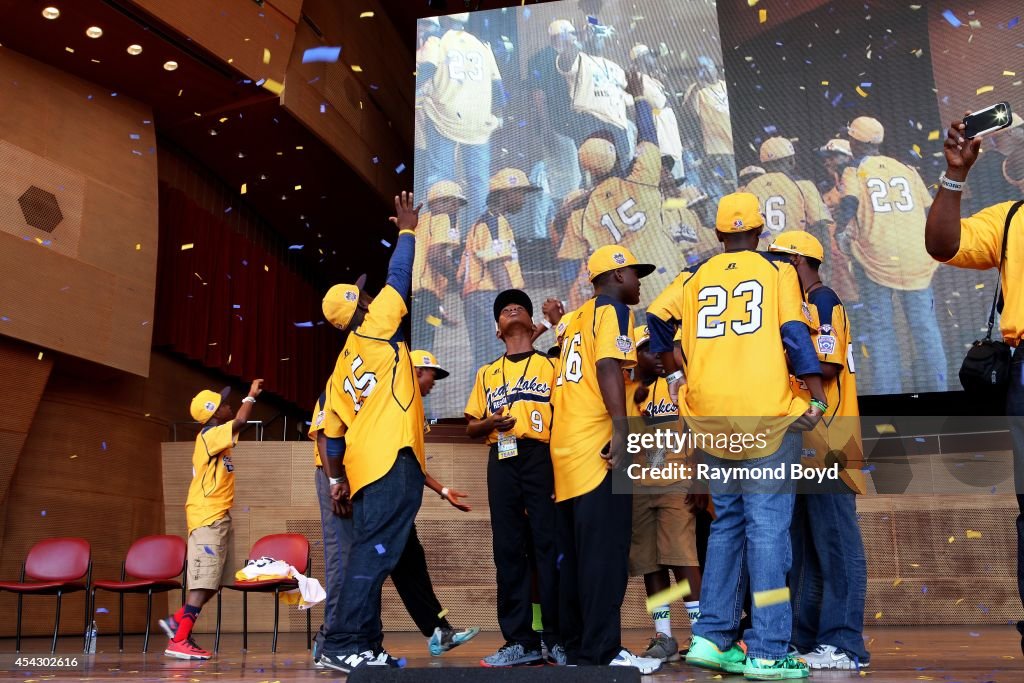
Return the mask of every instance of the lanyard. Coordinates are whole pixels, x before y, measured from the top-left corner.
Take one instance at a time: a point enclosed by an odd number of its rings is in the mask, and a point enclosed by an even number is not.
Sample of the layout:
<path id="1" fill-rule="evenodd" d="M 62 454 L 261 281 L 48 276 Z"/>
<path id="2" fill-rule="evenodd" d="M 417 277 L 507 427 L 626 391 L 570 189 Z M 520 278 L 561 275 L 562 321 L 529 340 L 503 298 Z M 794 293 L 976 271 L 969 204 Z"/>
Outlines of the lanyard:
<path id="1" fill-rule="evenodd" d="M 502 379 L 505 390 L 504 399 L 504 404 L 511 412 L 512 402 L 509 401 L 510 389 L 507 383 L 505 372 L 505 361 L 507 357 L 507 353 L 502 356 L 502 363 L 501 367 L 502 373 Z M 526 366 L 522 375 L 518 383 L 521 383 L 527 375 L 532 358 L 534 354 L 532 352 L 527 358 Z"/>

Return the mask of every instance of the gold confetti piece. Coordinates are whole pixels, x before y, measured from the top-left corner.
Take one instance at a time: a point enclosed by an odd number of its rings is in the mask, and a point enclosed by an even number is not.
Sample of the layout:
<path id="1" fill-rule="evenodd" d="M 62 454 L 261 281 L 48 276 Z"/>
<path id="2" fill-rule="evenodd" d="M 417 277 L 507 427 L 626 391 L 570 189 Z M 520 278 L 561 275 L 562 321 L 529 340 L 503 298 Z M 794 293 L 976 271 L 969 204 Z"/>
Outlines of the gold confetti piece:
<path id="1" fill-rule="evenodd" d="M 990 85 L 979 87 L 976 91 L 976 95 L 979 95 L 990 92 L 994 90 L 994 86 Z"/>
<path id="2" fill-rule="evenodd" d="M 948 539 L 948 543 L 951 544 L 955 542 L 955 536 L 950 536 Z"/>
<path id="3" fill-rule="evenodd" d="M 976 285 L 975 288 L 977 290 L 983 289 L 985 287 L 984 283 L 980 283 Z"/>
<path id="4" fill-rule="evenodd" d="M 436 327 L 440 327 L 442 324 L 442 320 L 432 315 L 427 315 L 425 321 L 430 325 Z"/>
<path id="5" fill-rule="evenodd" d="M 912 148 L 918 156 L 921 156 L 921 150 L 919 146 L 920 145 L 914 144 L 913 143 Z"/>
<path id="6" fill-rule="evenodd" d="M 43 358 L 43 352 L 39 352 L 37 359 L 41 361 Z"/>
<path id="7" fill-rule="evenodd" d="M 1017 74 L 1013 71 L 1004 70 L 1002 76 L 1012 77 L 1016 75 Z"/>
<path id="8" fill-rule="evenodd" d="M 243 195 L 247 193 L 247 183 L 243 183 L 241 186 L 240 193 L 241 194 Z"/>
<path id="9" fill-rule="evenodd" d="M 934 141 L 939 140 L 940 136 L 940 130 L 934 130 L 929 132 L 928 139 L 930 141 Z"/>
<path id="10" fill-rule="evenodd" d="M 879 424 L 874 426 L 878 434 L 892 433 L 896 433 L 895 427 L 891 424 Z"/>
<path id="11" fill-rule="evenodd" d="M 141 245 L 140 243 L 136 243 L 135 247 L 136 251 L 140 251 L 141 249 Z"/>
<path id="12" fill-rule="evenodd" d="M 875 619 L 878 620 L 882 618 L 883 614 L 882 612 L 876 612 L 874 616 Z"/>
<path id="13" fill-rule="evenodd" d="M 895 587 L 900 585 L 903 581 L 904 580 L 897 578 L 899 579 L 894 580 L 892 585 Z"/>
<path id="14" fill-rule="evenodd" d="M 353 72 L 360 73 L 363 71 L 360 65 L 351 65 L 351 69 Z"/>
<path id="15" fill-rule="evenodd" d="M 911 563 L 909 566 L 913 568 L 919 568 L 920 566 L 920 564 L 915 563 Z"/>
<path id="16" fill-rule="evenodd" d="M 266 265 L 264 265 L 264 268 L 265 272 L 269 272 L 269 267 Z"/>
<path id="17" fill-rule="evenodd" d="M 753 602 L 756 607 L 764 607 L 777 604 L 785 603 L 790 601 L 790 591 L 788 587 L 784 587 L 775 589 L 753 593 Z"/>
<path id="18" fill-rule="evenodd" d="M 971 530 L 966 530 L 966 539 L 982 539 L 982 532 Z"/>
<path id="19" fill-rule="evenodd" d="M 264 64 L 269 64 L 271 60 L 271 53 L 269 49 L 265 48 L 263 50 L 263 55 L 262 59 Z"/>
<path id="20" fill-rule="evenodd" d="M 981 24 L 980 20 L 970 20 L 969 23 L 970 28 L 974 29 L 978 29 L 981 28 Z"/>
<path id="21" fill-rule="evenodd" d="M 855 90 L 862 98 L 866 98 L 869 96 L 867 92 L 862 89 L 860 85 L 858 85 L 855 89 Z"/>
<path id="22" fill-rule="evenodd" d="M 448 609 L 444 607 L 438 614 L 438 619 L 442 619 L 445 618 L 448 613 Z"/>
<path id="23" fill-rule="evenodd" d="M 223 123 L 227 121 L 229 119 L 226 117 L 221 117 L 218 121 L 221 123 Z"/>
<path id="24" fill-rule="evenodd" d="M 767 19 L 767 11 L 766 9 L 762 9 L 760 10 L 759 11 L 759 23 L 766 23 Z"/>
<path id="25" fill-rule="evenodd" d="M 302 188 L 301 184 L 294 186 L 294 190 L 298 191 L 302 189 Z"/>
<path id="26" fill-rule="evenodd" d="M 684 209 L 687 205 L 687 201 L 683 198 L 671 198 L 664 201 L 663 206 L 664 209 Z"/>
<path id="27" fill-rule="evenodd" d="M 195 245 L 192 243 L 188 243 L 186 244 L 182 244 L 181 246 L 181 250 L 183 251 L 192 249 Z"/>
<path id="28" fill-rule="evenodd" d="M 657 607 L 669 604 L 678 600 L 690 593 L 690 585 L 688 580 L 684 580 L 665 590 L 659 592 L 647 598 L 646 603 L 646 608 L 649 613 L 653 612 Z"/>
<path id="29" fill-rule="evenodd" d="M 365 11 L 360 14 L 360 18 L 373 18 L 374 16 L 374 12 L 372 11 Z"/>
<path id="30" fill-rule="evenodd" d="M 232 355 L 230 353 L 227 360 L 227 364 L 231 364 Z"/>
<path id="31" fill-rule="evenodd" d="M 284 85 L 280 83 L 273 79 L 268 79 L 263 83 L 263 88 L 268 90 L 276 95 L 280 95 L 284 89 Z"/>
<path id="32" fill-rule="evenodd" d="M 72 454 L 69 459 L 76 459 L 78 457 L 77 454 Z"/>
<path id="33" fill-rule="evenodd" d="M 961 598 L 956 601 L 955 601 L 954 605 L 958 605 L 964 602 L 965 600 L 965 598 Z"/>
<path id="34" fill-rule="evenodd" d="M 821 80 L 821 85 L 826 86 L 827 86 L 831 83 L 827 80 L 823 80 L 822 82 Z"/>
<path id="35" fill-rule="evenodd" d="M 757 5 L 759 1 L 760 0 L 747 0 L 747 1 L 749 7 L 753 7 Z"/>

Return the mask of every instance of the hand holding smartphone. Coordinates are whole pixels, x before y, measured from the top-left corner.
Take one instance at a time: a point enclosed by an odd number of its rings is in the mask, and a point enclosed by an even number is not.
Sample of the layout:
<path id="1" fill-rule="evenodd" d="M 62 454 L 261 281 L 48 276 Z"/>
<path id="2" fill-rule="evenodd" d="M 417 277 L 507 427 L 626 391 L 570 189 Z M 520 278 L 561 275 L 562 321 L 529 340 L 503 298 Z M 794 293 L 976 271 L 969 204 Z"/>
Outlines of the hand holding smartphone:
<path id="1" fill-rule="evenodd" d="M 964 137 L 970 139 L 983 136 L 1007 127 L 1012 123 L 1012 112 L 1009 102 L 1001 102 L 965 116 L 963 120 L 965 126 Z"/>

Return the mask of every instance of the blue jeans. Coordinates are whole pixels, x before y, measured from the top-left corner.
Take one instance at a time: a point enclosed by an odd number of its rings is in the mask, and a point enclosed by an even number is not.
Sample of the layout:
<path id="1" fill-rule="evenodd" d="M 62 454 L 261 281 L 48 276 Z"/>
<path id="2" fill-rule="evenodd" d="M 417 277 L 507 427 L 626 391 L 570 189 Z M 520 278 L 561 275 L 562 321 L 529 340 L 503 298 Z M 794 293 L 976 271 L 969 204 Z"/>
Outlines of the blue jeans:
<path id="1" fill-rule="evenodd" d="M 336 620 L 342 585 L 348 564 L 353 535 L 353 524 L 351 518 L 346 519 L 335 515 L 332 508 L 330 494 L 330 483 L 322 468 L 315 468 L 315 481 L 322 524 L 323 546 L 325 573 L 325 591 L 327 596 L 324 605 L 324 622 L 315 638 L 322 644 L 328 631 L 337 624 Z"/>
<path id="2" fill-rule="evenodd" d="M 834 492 L 799 495 L 796 499 L 791 529 L 793 564 L 789 577 L 793 614 L 792 644 L 802 652 L 810 652 L 820 644 L 832 645 L 863 664 L 870 660 L 862 638 L 867 576 L 865 552 L 856 514 L 856 496 L 839 481 Z"/>
<path id="3" fill-rule="evenodd" d="M 739 625 L 748 583 L 753 594 L 785 587 L 792 559 L 790 529 L 794 503 L 793 486 L 788 480 L 782 482 L 748 482 L 738 493 L 735 486 L 712 479 L 709 486 L 717 518 L 712 522 L 700 597 L 701 617 L 694 626 L 693 633 L 710 641 L 723 651 L 740 639 Z M 752 608 L 752 627 L 742 635 L 750 657 L 773 660 L 786 657 L 792 629 L 792 614 L 789 600 L 771 605 Z M 711 468 L 764 468 L 784 465 L 787 475 L 791 464 L 799 462 L 802 443 L 801 433 L 787 433 L 776 452 L 763 458 L 743 461 L 724 460 L 706 454 L 702 456 Z M 772 488 L 782 492 L 769 493 Z"/>
<path id="4" fill-rule="evenodd" d="M 432 121 L 428 117 L 424 122 L 426 137 L 426 185 L 427 191 L 435 183 L 442 180 L 454 180 L 458 181 L 467 199 L 467 205 L 459 222 L 464 236 L 469 227 L 484 213 L 490 173 L 490 142 L 478 145 L 471 145 L 458 143 L 446 137 L 438 131 Z M 456 175 L 456 166 L 457 156 L 461 164 L 461 173 Z"/>
<path id="5" fill-rule="evenodd" d="M 1019 595 L 1024 605 L 1024 350 L 1020 346 L 1014 351 L 1011 368 L 1010 381 L 1007 397 L 1006 412 L 1009 417 L 1010 430 L 1013 442 L 1015 491 L 1020 512 L 1016 520 L 1017 538 L 1017 578 Z M 1024 629 L 1024 620 L 1018 622 L 1018 629 Z M 1024 636 L 1024 630 L 1020 631 Z"/>
<path id="6" fill-rule="evenodd" d="M 904 393 L 901 377 L 901 369 L 905 366 L 913 369 L 912 376 L 921 379 L 912 390 L 926 392 L 939 392 L 948 390 L 946 356 L 936 316 L 932 286 L 919 290 L 899 290 L 888 288 L 871 280 L 860 265 L 854 260 L 855 277 L 858 284 L 864 324 L 862 328 L 869 354 L 867 359 L 873 380 L 872 386 L 865 388 L 868 394 L 889 394 Z M 907 328 L 895 329 L 893 299 L 894 295 L 899 299 L 906 318 Z"/>
<path id="7" fill-rule="evenodd" d="M 410 449 L 402 449 L 387 474 L 361 489 L 353 499 L 353 516 L 354 536 L 346 575 L 340 592 L 336 623 L 330 626 L 324 646 L 324 653 L 340 657 L 376 649 L 383 638 L 380 619 L 382 584 L 397 564 L 403 552 L 422 500 L 425 477 L 419 463 Z"/>

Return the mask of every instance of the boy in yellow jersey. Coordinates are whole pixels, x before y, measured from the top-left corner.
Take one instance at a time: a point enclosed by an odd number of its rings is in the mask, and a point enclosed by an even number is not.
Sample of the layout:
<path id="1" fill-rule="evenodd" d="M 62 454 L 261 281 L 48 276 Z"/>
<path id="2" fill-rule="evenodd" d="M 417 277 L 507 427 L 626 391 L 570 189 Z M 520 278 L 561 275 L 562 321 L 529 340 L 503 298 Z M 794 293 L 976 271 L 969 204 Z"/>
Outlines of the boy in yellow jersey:
<path id="1" fill-rule="evenodd" d="M 336 623 L 330 625 L 320 660 L 327 667 L 347 672 L 362 667 L 398 665 L 381 647 L 380 600 L 382 583 L 398 563 L 421 503 L 424 483 L 424 417 L 422 400 L 409 351 L 401 331 L 402 319 L 407 315 L 415 248 L 415 231 L 421 206 L 414 206 L 412 196 L 404 192 L 395 199 L 396 214 L 391 220 L 400 230 L 385 286 L 367 307 L 361 306 L 359 289 L 351 285 L 337 285 L 328 292 L 323 305 L 325 316 L 335 327 L 349 332 L 328 385 L 325 413 L 331 474 L 340 473 L 343 464 L 346 479 L 332 478 L 332 496 L 347 486 L 352 502 L 354 531 L 348 566 L 342 586 Z"/>
<path id="2" fill-rule="evenodd" d="M 686 451 L 640 454 L 628 470 L 637 487 L 633 494 L 632 533 L 630 552 L 630 575 L 643 575 L 646 594 L 650 597 L 670 587 L 670 570 L 677 583 L 688 580 L 692 591 L 682 598 L 692 627 L 700 613 L 699 601 L 701 578 L 697 554 L 695 518 L 687 503 L 687 494 L 677 490 L 666 491 L 662 487 L 676 483 L 671 479 L 656 479 L 639 475 L 640 468 L 661 468 L 681 464 L 686 455 Z M 677 425 L 678 409 L 670 400 L 660 357 L 650 352 L 648 326 L 635 327 L 634 335 L 637 351 L 637 364 L 626 384 L 627 414 L 653 427 L 666 422 Z M 665 662 L 679 661 L 679 644 L 672 635 L 670 609 L 667 603 L 654 606 L 652 613 L 655 632 L 644 655 Z"/>
<path id="3" fill-rule="evenodd" d="M 509 288 L 521 288 L 525 286 L 521 271 L 517 246 L 507 215 L 519 212 L 524 206 L 527 193 L 539 191 L 539 187 L 531 186 L 524 172 L 513 168 L 506 168 L 497 172 L 490 180 L 487 211 L 477 218 L 467 237 L 460 270 L 463 280 L 464 318 L 467 324 L 473 359 L 472 368 L 478 368 L 501 354 L 500 343 L 496 338 L 490 315 L 491 308 L 495 295 Z"/>
<path id="4" fill-rule="evenodd" d="M 693 115 L 697 120 L 703 139 L 704 166 L 707 170 L 703 175 L 701 186 L 705 188 L 713 198 L 717 199 L 736 186 L 736 175 L 727 86 L 725 81 L 720 78 L 718 67 L 710 57 L 703 55 L 698 58 L 698 82 L 689 87 L 684 98 L 683 111 Z"/>
<path id="5" fill-rule="evenodd" d="M 970 170 L 977 160 L 982 146 L 982 138 L 965 139 L 965 124 L 955 120 L 949 126 L 944 144 L 947 167 L 940 179 L 940 188 L 927 217 L 926 244 L 929 254 L 936 260 L 955 267 L 982 270 L 998 268 L 1003 302 L 997 336 L 1013 348 L 1005 405 L 1013 445 L 1015 489 L 1019 512 L 1016 522 L 1017 538 L 1017 582 L 1020 599 L 1024 602 L 1024 417 L 1024 352 L 1020 346 L 1024 334 L 1024 217 L 1024 207 L 1013 201 L 1002 201 L 966 218 L 961 218 L 962 193 Z M 1021 646 L 1024 652 L 1024 620 L 1018 620 L 1017 628 L 1022 637 Z M 993 389 L 994 399 L 1000 395 Z"/>
<path id="6" fill-rule="evenodd" d="M 557 507 L 558 547 L 563 556 L 560 566 L 560 623 L 568 664 L 626 666 L 638 668 L 643 674 L 653 673 L 661 666 L 658 660 L 633 655 L 621 645 L 620 612 L 628 579 L 632 505 L 631 488 L 625 473 L 627 424 L 623 371 L 636 364 L 632 313 L 629 308 L 640 300 L 640 278 L 652 273 L 656 266 L 638 263 L 634 255 L 623 246 L 609 245 L 596 250 L 587 263 L 596 295 L 574 313 L 565 330 L 558 375 L 551 399 L 556 418 L 551 432 L 551 450 Z"/>
<path id="7" fill-rule="evenodd" d="M 851 331 L 845 308 L 833 290 L 823 284 L 818 273 L 825 254 L 822 246 L 811 234 L 803 232 L 782 232 L 768 250 L 787 255 L 798 275 L 812 318 L 812 337 L 822 369 L 822 381 L 829 409 L 815 428 L 803 434 L 803 464 L 827 468 L 839 463 L 841 480 L 826 480 L 796 498 L 791 529 L 793 563 L 789 581 L 794 614 L 791 642 L 811 669 L 855 670 L 868 667 L 871 661 L 863 640 L 864 603 L 867 585 L 866 557 L 857 518 L 855 493 L 866 493 Z M 796 391 L 807 398 L 807 391 L 800 385 Z"/>
<path id="8" fill-rule="evenodd" d="M 791 466 L 800 462 L 801 434 L 789 430 L 813 428 L 827 407 L 821 381 L 821 370 L 810 336 L 796 271 L 783 256 L 755 251 L 764 222 L 756 195 L 736 192 L 720 200 L 715 226 L 725 251 L 684 272 L 652 303 L 647 315 L 652 351 L 661 354 L 671 395 L 700 447 L 700 455 L 717 517 L 712 524 L 701 594 L 701 616 L 695 625 L 687 663 L 761 680 L 807 677 L 807 664 L 787 655 L 792 623 L 789 601 L 753 608 L 753 628 L 740 634 L 738 605 L 742 604 L 748 577 L 752 593 L 784 588 L 791 561 L 790 525 L 795 497 L 788 476 Z M 787 359 L 795 375 L 807 383 L 812 396 L 811 404 L 792 393 Z M 783 481 L 751 477 L 749 471 L 781 467 L 788 478 Z M 681 322 L 683 369 L 677 367 L 672 336 Z M 743 378 L 739 383 L 723 378 Z"/>
<path id="9" fill-rule="evenodd" d="M 707 196 L 694 186 L 685 184 L 687 179 L 676 179 L 671 172 L 672 157 L 663 156 L 660 185 L 663 198 L 662 220 L 666 230 L 677 245 L 677 250 L 681 252 L 681 263 L 683 267 L 694 265 L 717 253 L 719 246 L 714 230 L 705 226 L 698 212 L 708 200 Z"/>
<path id="10" fill-rule="evenodd" d="M 173 614 L 158 622 L 170 639 L 165 651 L 166 656 L 189 660 L 208 660 L 212 654 L 199 647 L 190 635 L 202 608 L 220 589 L 222 576 L 226 567 L 231 564 L 233 538 L 230 512 L 234 496 L 234 467 L 231 457 L 231 450 L 247 421 L 257 398 L 262 391 L 263 379 L 252 381 L 249 395 L 244 398 L 236 416 L 226 401 L 231 389 L 227 386 L 218 393 L 208 390 L 201 391 L 191 400 L 190 415 L 202 426 L 196 442 L 192 459 L 193 475 L 185 505 L 188 531 L 186 567 L 189 592 L 185 604 Z"/>
<path id="11" fill-rule="evenodd" d="M 779 233 L 788 230 L 808 230 L 823 235 L 832 217 L 813 183 L 807 180 L 797 180 L 793 178 L 796 168 L 795 150 L 791 140 L 781 137 L 772 137 L 762 143 L 759 153 L 760 160 L 766 172 L 748 182 L 744 190 L 758 196 L 766 228 L 760 237 L 768 243 Z"/>
<path id="12" fill-rule="evenodd" d="M 501 292 L 492 303 L 494 320 L 507 351 L 497 360 L 480 367 L 464 412 L 468 422 L 467 433 L 471 438 L 484 438 L 489 447 L 487 482 L 497 583 L 497 614 L 505 644 L 496 652 L 480 661 L 485 668 L 543 664 L 541 636 L 532 629 L 531 575 L 529 559 L 526 554 L 527 538 L 532 538 L 543 617 L 543 639 L 554 662 L 565 663 L 558 626 L 558 577 L 555 526 L 554 485 L 549 444 L 552 420 L 551 391 L 555 378 L 554 361 L 533 348 L 532 302 L 522 290 L 512 289 Z"/>
<path id="13" fill-rule="evenodd" d="M 439 40 L 426 42 L 417 55 L 417 87 L 429 84 L 429 89 L 423 89 L 422 106 L 425 115 L 424 128 L 426 166 L 426 187 L 441 180 L 460 178 L 468 194 L 467 216 L 473 221 L 484 210 L 484 191 L 490 167 L 490 137 L 500 125 L 503 96 L 500 72 L 490 46 L 465 30 L 470 17 L 468 11 L 439 18 L 443 34 Z M 461 162 L 461 175 L 455 176 L 457 159 Z"/>
<path id="14" fill-rule="evenodd" d="M 844 195 L 840 201 L 837 229 L 840 244 L 849 243 L 863 314 L 870 384 L 860 389 L 868 394 L 891 394 L 906 391 L 944 391 L 948 389 L 946 356 L 939 328 L 931 281 L 937 265 L 925 249 L 925 213 L 933 200 L 916 169 L 878 152 L 884 137 L 884 126 L 872 117 L 860 116 L 849 125 L 853 163 L 844 170 L 842 181 Z M 906 327 L 895 325 L 893 298 L 898 298 L 906 320 Z M 912 387 L 905 387 L 900 374 L 905 368 L 912 379 Z"/>
<path id="15" fill-rule="evenodd" d="M 426 348 L 432 348 L 436 329 L 446 317 L 443 306 L 445 296 L 456 275 L 458 259 L 457 251 L 461 242 L 458 219 L 459 211 L 467 202 L 460 186 L 456 182 L 444 180 L 431 185 L 427 195 L 427 212 L 420 219 L 419 242 L 414 263 L 413 280 L 413 303 L 414 315 L 412 332 L 415 343 Z"/>
<path id="16" fill-rule="evenodd" d="M 634 253 L 639 260 L 649 263 L 666 263 L 653 274 L 643 292 L 641 303 L 645 305 L 665 286 L 670 283 L 679 266 L 676 246 L 662 219 L 664 199 L 661 192 L 662 162 L 650 103 L 644 100 L 641 76 L 633 71 L 629 75 L 629 92 L 636 94 L 636 115 L 638 138 L 636 155 L 628 172 L 620 176 L 614 174 L 614 165 L 608 175 L 594 178 L 595 185 L 583 214 L 578 236 L 586 245 L 588 255 L 604 245 L 620 245 Z M 581 147 L 581 155 L 594 153 L 588 148 L 606 142 L 599 138 L 590 138 Z"/>

